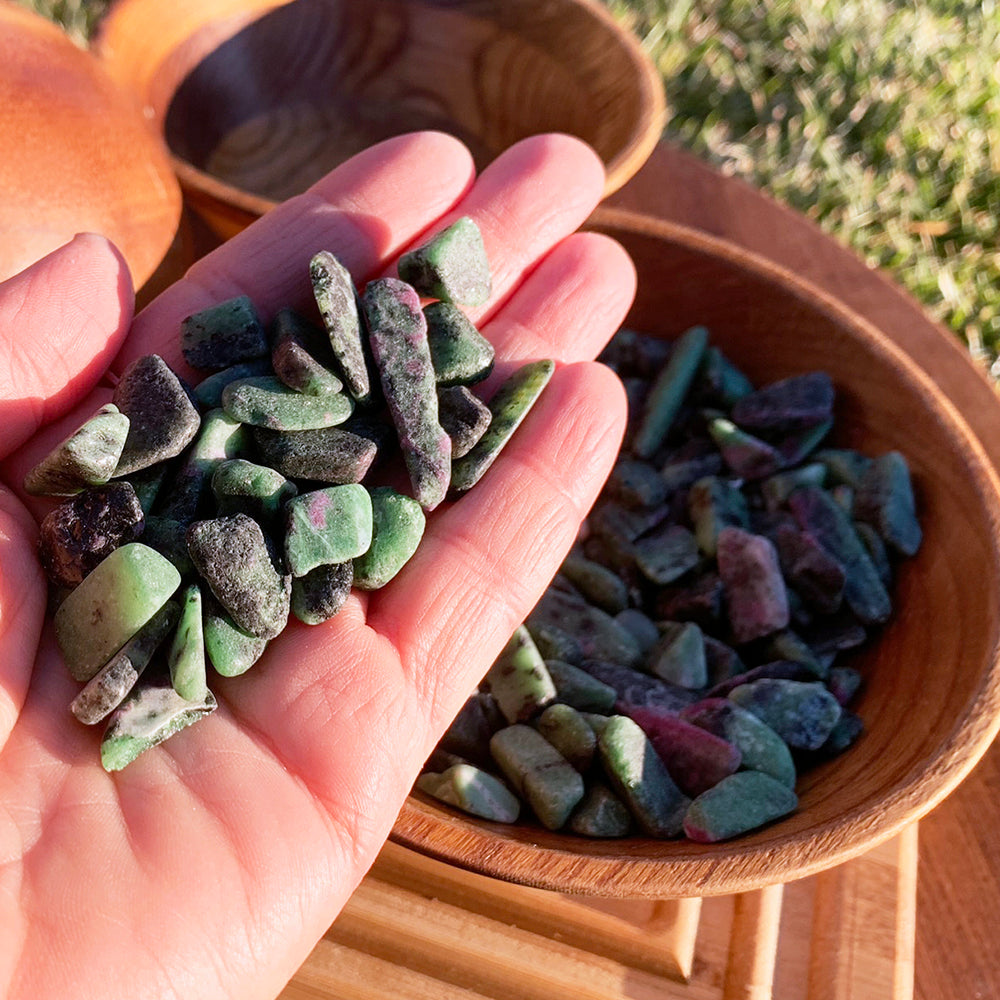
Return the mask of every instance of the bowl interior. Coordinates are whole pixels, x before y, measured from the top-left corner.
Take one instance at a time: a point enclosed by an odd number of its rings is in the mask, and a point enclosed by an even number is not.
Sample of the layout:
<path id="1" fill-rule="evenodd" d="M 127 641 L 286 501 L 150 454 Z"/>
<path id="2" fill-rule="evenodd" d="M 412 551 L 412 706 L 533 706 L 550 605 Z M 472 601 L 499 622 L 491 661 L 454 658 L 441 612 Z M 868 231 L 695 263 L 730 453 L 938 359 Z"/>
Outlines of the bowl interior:
<path id="1" fill-rule="evenodd" d="M 187 31 L 150 63 L 134 57 L 165 16 L 156 0 L 120 0 L 109 16 L 97 51 L 118 67 L 118 74 L 154 108 L 187 187 L 216 183 L 212 194 L 257 212 L 300 191 L 354 153 L 389 136 L 426 128 L 448 131 L 466 142 L 480 168 L 517 140 L 539 132 L 564 131 L 586 139 L 605 160 L 611 191 L 634 172 L 659 138 L 663 115 L 662 84 L 635 40 L 591 0 L 503 0 L 371 0 L 363 4 L 337 0 L 255 0 L 241 13 L 227 0 L 203 4 L 192 14 L 189 0 L 180 0 Z"/>
<path id="2" fill-rule="evenodd" d="M 627 323 L 635 329 L 672 338 L 698 322 L 708 326 L 714 342 L 758 385 L 813 368 L 828 371 L 837 389 L 835 442 L 874 455 L 895 448 L 910 462 L 925 540 L 917 556 L 902 563 L 892 591 L 895 611 L 888 625 L 855 655 L 837 661 L 857 666 L 866 680 L 855 708 L 867 731 L 847 753 L 799 776 L 799 811 L 776 824 L 729 842 L 711 845 L 640 838 L 601 842 L 550 832 L 526 822 L 510 827 L 468 819 L 420 794 L 411 795 L 397 822 L 393 838 L 407 846 L 486 874 L 561 891 L 613 895 L 678 896 L 731 893 L 804 876 L 864 851 L 924 814 L 958 783 L 988 746 L 998 726 L 1000 615 L 1000 548 L 997 477 L 982 450 L 951 404 L 907 357 L 865 323 L 785 271 L 716 240 L 670 224 L 607 210 L 596 214 L 593 227 L 620 239 L 637 265 L 640 289 Z"/>

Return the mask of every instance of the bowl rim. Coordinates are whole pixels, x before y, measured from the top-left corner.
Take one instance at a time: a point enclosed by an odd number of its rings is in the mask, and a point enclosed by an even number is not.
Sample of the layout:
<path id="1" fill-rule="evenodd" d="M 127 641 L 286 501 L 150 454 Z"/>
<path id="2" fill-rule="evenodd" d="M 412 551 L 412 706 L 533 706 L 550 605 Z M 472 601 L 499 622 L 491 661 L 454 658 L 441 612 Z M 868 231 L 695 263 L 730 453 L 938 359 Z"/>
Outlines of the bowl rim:
<path id="1" fill-rule="evenodd" d="M 637 106 L 646 107 L 646 116 L 635 124 L 622 148 L 605 165 L 605 197 L 620 189 L 642 167 L 660 140 L 667 117 L 665 89 L 661 75 L 636 36 L 616 19 L 609 10 L 594 0 L 560 0 L 581 9 L 617 42 L 631 65 L 639 92 Z M 164 134 L 165 116 L 156 115 L 158 128 L 181 188 L 196 206 L 225 206 L 223 214 L 242 227 L 276 206 L 279 201 L 238 188 L 199 168 L 173 151 Z M 94 36 L 90 50 L 105 64 L 115 64 L 131 32 L 130 21 L 141 21 L 140 10 L 152 0 L 113 0 Z M 228 8 L 205 20 L 197 30 L 216 20 L 231 20 L 238 30 L 277 8 L 290 5 L 295 0 L 254 0 L 235 16 Z M 133 88 L 138 81 L 125 81 Z M 139 95 L 145 104 L 146 94 Z"/>
<path id="2" fill-rule="evenodd" d="M 958 786 L 987 750 L 1000 728 L 1000 623 L 994 629 L 992 661 L 932 762 L 912 768 L 879 802 L 858 805 L 850 812 L 804 833 L 779 835 L 764 844 L 745 845 L 738 840 L 707 846 L 672 840 L 675 851 L 670 859 L 657 858 L 633 845 L 652 841 L 624 841 L 622 853 L 604 856 L 506 838 L 501 824 L 492 824 L 449 810 L 419 792 L 408 796 L 389 838 L 402 846 L 480 874 L 565 893 L 662 898 L 730 894 L 806 877 L 863 854 L 927 814 Z M 931 408 L 952 438 L 958 438 L 969 460 L 970 479 L 988 517 L 994 561 L 1000 560 L 1000 474 L 954 403 L 908 353 L 840 301 L 785 268 L 725 240 L 682 225 L 634 211 L 600 207 L 583 228 L 614 236 L 617 231 L 659 238 L 752 272 L 760 280 L 781 285 L 796 298 L 829 312 L 837 322 L 854 330 L 890 365 L 898 369 Z M 447 839 L 436 836 L 443 821 L 450 827 Z M 979 377 L 970 364 L 970 377 Z"/>

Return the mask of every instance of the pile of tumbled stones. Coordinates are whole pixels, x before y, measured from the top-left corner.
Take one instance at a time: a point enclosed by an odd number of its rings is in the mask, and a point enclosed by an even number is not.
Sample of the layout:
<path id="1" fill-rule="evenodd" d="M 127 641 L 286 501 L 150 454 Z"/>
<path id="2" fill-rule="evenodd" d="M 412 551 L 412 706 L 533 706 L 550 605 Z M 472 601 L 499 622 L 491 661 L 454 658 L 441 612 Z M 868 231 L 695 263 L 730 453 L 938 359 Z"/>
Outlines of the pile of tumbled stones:
<path id="1" fill-rule="evenodd" d="M 715 843 L 755 829 L 795 810 L 797 770 L 838 755 L 862 735 L 862 719 L 849 707 L 864 680 L 856 668 L 837 662 L 841 653 L 861 646 L 891 615 L 890 589 L 897 561 L 915 554 L 922 540 L 908 465 L 897 451 L 871 457 L 826 443 L 834 424 L 834 387 L 826 373 L 808 371 L 757 389 L 710 341 L 704 327 L 694 327 L 672 344 L 628 330 L 619 331 L 602 357 L 623 379 L 629 397 L 630 421 L 620 458 L 558 575 L 463 708 L 418 778 L 419 789 L 457 808 L 497 822 L 516 822 L 525 806 L 544 827 L 592 837 L 622 837 L 631 833 Z"/>
<path id="2" fill-rule="evenodd" d="M 56 596 L 55 634 L 70 674 L 84 684 L 70 709 L 85 724 L 107 721 L 100 752 L 105 769 L 115 770 L 217 708 L 208 670 L 229 678 L 246 672 L 293 616 L 310 625 L 328 621 L 344 604 L 352 587 L 370 591 L 388 583 L 416 551 L 425 528 L 425 513 L 478 483 L 541 392 L 554 369 L 551 361 L 530 362 L 506 378 L 486 405 L 469 389 L 493 371 L 494 350 L 462 310 L 488 300 L 492 282 L 481 234 L 472 219 L 463 218 L 399 260 L 398 277 L 372 280 L 360 295 L 335 255 L 322 250 L 308 264 L 318 315 L 313 319 L 284 308 L 266 328 L 249 297 L 242 296 L 203 310 L 182 322 L 180 346 L 190 367 L 211 373 L 192 389 L 157 355 L 142 356 L 123 371 L 111 401 L 38 464 L 24 480 L 31 494 L 65 497 L 41 522 L 38 554 Z M 398 490 L 400 451 L 411 491 Z"/>

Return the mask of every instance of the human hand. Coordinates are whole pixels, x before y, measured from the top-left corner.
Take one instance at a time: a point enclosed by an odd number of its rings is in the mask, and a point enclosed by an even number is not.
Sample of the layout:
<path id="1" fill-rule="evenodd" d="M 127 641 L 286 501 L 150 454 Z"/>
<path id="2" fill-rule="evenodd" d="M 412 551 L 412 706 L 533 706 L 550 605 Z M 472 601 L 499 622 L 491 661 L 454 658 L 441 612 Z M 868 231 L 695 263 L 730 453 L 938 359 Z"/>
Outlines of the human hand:
<path id="1" fill-rule="evenodd" d="M 363 153 L 208 256 L 134 319 L 128 275 L 118 254 L 100 237 L 80 237 L 0 288 L 0 454 L 6 455 L 0 515 L 0 994 L 16 997 L 275 997 L 305 959 L 375 858 L 424 759 L 508 638 L 550 581 L 614 461 L 624 424 L 624 393 L 609 370 L 589 362 L 622 321 L 634 291 L 634 272 L 622 248 L 598 234 L 572 234 L 600 198 L 604 174 L 592 152 L 568 137 L 536 137 L 513 147 L 474 181 L 470 156 L 456 141 L 438 134 L 417 134 L 390 141 Z M 330 248 L 360 283 L 385 271 L 406 246 L 459 215 L 471 215 L 482 229 L 494 276 L 494 299 L 472 315 L 497 349 L 498 364 L 550 356 L 559 362 L 551 382 L 497 463 L 468 495 L 433 512 L 417 553 L 389 586 L 370 594 L 354 593 L 337 616 L 319 627 L 292 623 L 245 677 L 209 681 L 220 707 L 213 715 L 110 775 L 99 765 L 99 732 L 75 722 L 67 708 L 79 687 L 67 673 L 44 617 L 47 589 L 35 555 L 36 520 L 46 506 L 19 489 L 25 472 L 111 395 L 94 386 L 108 366 L 117 372 L 137 356 L 157 352 L 183 374 L 177 326 L 184 316 L 236 294 L 249 293 L 266 319 L 278 306 L 308 301 L 308 257 Z"/>

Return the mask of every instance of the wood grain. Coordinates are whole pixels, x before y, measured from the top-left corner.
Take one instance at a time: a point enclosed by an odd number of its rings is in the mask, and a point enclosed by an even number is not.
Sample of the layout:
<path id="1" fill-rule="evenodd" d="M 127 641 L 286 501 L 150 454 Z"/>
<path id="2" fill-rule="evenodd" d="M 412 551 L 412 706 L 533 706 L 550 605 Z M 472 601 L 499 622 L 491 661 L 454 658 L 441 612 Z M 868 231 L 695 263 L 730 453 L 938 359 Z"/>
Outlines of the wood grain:
<path id="1" fill-rule="evenodd" d="M 607 191 L 617 190 L 645 160 L 660 135 L 664 113 L 662 82 L 636 40 L 593 0 L 380 0 L 362 4 L 336 0 L 212 0 L 180 0 L 167 6 L 156 0 L 118 0 L 103 25 L 93 47 L 115 78 L 148 106 L 174 154 L 175 167 L 192 204 L 226 238 L 281 199 L 300 191 L 347 157 L 389 136 L 427 127 L 451 132 L 467 143 L 480 168 L 518 139 L 553 130 L 578 135 L 594 147 L 607 165 Z"/>

